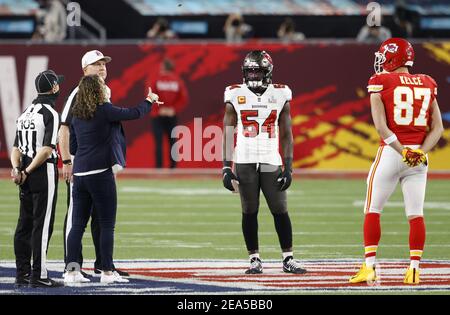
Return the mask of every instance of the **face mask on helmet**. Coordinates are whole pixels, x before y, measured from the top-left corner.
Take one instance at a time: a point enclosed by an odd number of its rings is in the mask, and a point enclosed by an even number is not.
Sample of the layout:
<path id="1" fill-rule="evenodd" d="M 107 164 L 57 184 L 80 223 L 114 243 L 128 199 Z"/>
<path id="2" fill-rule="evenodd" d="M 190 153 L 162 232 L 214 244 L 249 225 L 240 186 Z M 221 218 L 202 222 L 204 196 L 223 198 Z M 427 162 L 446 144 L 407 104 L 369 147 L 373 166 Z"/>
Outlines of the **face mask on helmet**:
<path id="1" fill-rule="evenodd" d="M 268 86 L 264 82 L 265 73 L 264 69 L 256 68 L 244 68 L 244 80 L 248 87 L 253 88 L 263 87 L 264 85 Z"/>
<path id="2" fill-rule="evenodd" d="M 383 64 L 386 60 L 386 58 L 384 54 L 379 52 L 376 52 L 375 55 L 374 67 L 375 73 L 379 74 L 380 73 L 383 71 L 383 67 L 382 66 Z"/>
<path id="3" fill-rule="evenodd" d="M 272 81 L 272 72 L 273 66 L 272 61 L 269 55 L 264 51 L 252 51 L 247 55 L 245 59 L 242 67 L 244 82 L 249 88 L 266 88 Z"/>

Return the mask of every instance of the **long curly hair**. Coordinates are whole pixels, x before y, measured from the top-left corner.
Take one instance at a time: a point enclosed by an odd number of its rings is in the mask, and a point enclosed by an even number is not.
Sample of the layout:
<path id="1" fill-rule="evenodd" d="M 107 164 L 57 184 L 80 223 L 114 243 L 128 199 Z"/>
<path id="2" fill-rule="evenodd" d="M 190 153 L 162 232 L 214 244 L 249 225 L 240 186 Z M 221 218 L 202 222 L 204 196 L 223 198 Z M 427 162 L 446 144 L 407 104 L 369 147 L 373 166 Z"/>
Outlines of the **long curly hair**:
<path id="1" fill-rule="evenodd" d="M 79 89 L 77 93 L 74 105 L 72 109 L 72 113 L 74 117 L 81 119 L 86 120 L 93 118 L 95 112 L 98 105 L 104 104 L 107 100 L 105 86 L 102 79 L 97 75 L 89 75 L 82 77 L 79 83 Z"/>

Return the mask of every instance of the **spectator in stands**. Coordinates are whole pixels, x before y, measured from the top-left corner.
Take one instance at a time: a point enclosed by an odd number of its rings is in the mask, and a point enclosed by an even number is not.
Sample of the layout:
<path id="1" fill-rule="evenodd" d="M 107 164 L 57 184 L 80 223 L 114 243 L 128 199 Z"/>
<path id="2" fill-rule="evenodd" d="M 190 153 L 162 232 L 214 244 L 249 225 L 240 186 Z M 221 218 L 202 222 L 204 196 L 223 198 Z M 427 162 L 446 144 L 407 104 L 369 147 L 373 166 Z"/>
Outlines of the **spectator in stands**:
<path id="1" fill-rule="evenodd" d="M 295 23 L 292 18 L 288 17 L 283 22 L 280 26 L 277 32 L 277 35 L 279 39 L 285 42 L 304 40 L 306 36 L 302 33 L 295 30 L 296 26 Z"/>
<path id="2" fill-rule="evenodd" d="M 225 34 L 226 41 L 230 43 L 237 43 L 242 41 L 242 40 L 252 29 L 251 25 L 246 24 L 242 15 L 238 13 L 234 13 L 229 15 L 226 21 L 223 29 Z"/>
<path id="3" fill-rule="evenodd" d="M 383 26 L 375 26 L 377 25 L 372 26 L 364 25 L 360 30 L 357 36 L 357 41 L 359 42 L 370 43 L 381 43 L 388 39 L 392 37 L 391 35 L 391 31 L 387 28 Z"/>
<path id="4" fill-rule="evenodd" d="M 156 167 L 159 168 L 163 167 L 163 137 L 167 136 L 170 144 L 169 146 L 168 155 L 170 158 L 170 168 L 176 168 L 176 163 L 175 158 L 171 153 L 171 148 L 175 142 L 175 138 L 171 138 L 172 129 L 177 126 L 177 113 L 181 112 L 188 102 L 188 93 L 183 80 L 174 71 L 174 65 L 172 61 L 166 58 L 162 63 L 159 75 L 154 81 L 149 84 L 154 92 L 162 97 L 165 102 L 158 107 L 155 106 L 151 114 L 153 118 L 152 123 L 155 141 L 155 151 Z"/>
<path id="5" fill-rule="evenodd" d="M 147 33 L 147 38 L 156 39 L 172 39 L 176 38 L 176 34 L 170 29 L 169 22 L 164 18 L 158 18 L 154 25 L 152 27 Z"/>
<path id="6" fill-rule="evenodd" d="M 395 9 L 393 17 L 395 22 L 394 35 L 395 37 L 410 38 L 413 36 L 415 20 L 419 20 L 419 13 L 412 8 L 408 6 L 404 0 L 397 0 L 395 3 Z"/>
<path id="7" fill-rule="evenodd" d="M 33 39 L 42 39 L 45 41 L 50 43 L 63 41 L 66 37 L 67 21 L 67 15 L 66 10 L 63 4 L 58 0 L 40 0 L 38 1 L 40 8 L 36 15 L 37 21 L 37 25 L 35 34 L 33 35 Z"/>

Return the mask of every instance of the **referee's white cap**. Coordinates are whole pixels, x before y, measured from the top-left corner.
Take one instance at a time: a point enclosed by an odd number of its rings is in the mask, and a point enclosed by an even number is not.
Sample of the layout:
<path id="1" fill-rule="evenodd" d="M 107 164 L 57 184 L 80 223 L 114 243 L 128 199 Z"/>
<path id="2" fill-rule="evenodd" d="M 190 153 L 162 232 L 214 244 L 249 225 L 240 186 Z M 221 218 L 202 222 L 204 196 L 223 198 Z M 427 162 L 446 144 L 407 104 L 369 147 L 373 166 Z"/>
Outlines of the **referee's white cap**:
<path id="1" fill-rule="evenodd" d="M 82 58 L 81 62 L 82 68 L 83 69 L 92 64 L 100 60 L 104 60 L 107 63 L 111 61 L 113 59 L 112 58 L 108 56 L 104 56 L 103 53 L 97 50 L 92 50 L 87 52 L 86 52 Z"/>

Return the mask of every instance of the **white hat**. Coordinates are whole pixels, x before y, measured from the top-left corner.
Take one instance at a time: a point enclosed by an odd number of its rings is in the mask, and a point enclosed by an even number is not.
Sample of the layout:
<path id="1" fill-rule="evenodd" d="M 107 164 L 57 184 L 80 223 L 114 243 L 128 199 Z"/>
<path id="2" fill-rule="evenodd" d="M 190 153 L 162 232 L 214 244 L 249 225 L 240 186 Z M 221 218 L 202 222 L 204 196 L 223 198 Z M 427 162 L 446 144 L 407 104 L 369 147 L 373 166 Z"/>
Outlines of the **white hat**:
<path id="1" fill-rule="evenodd" d="M 97 50 L 92 50 L 87 52 L 86 52 L 82 58 L 81 62 L 82 68 L 83 69 L 87 67 L 87 66 L 96 62 L 100 60 L 104 60 L 107 63 L 111 61 L 113 59 L 112 58 L 108 56 L 104 56 L 103 53 Z"/>

